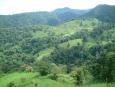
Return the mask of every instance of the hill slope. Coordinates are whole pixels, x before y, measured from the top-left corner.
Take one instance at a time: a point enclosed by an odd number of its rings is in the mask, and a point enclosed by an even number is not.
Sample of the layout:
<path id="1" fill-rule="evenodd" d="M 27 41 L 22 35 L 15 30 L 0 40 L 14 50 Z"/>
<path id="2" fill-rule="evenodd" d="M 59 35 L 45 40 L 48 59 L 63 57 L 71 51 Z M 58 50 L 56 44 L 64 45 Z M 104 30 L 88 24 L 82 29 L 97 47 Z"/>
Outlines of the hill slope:
<path id="1" fill-rule="evenodd" d="M 45 24 L 52 25 L 56 25 L 68 20 L 75 19 L 84 14 L 88 12 L 88 10 L 78 10 L 67 8 L 60 8 L 62 9 L 57 9 L 51 12 L 44 12 L 46 11 L 42 12 L 36 12 L 24 13 L 20 14 L 8 15 L 0 15 L 0 26 L 3 27 L 12 27 L 23 26 L 30 25 Z"/>
<path id="2" fill-rule="evenodd" d="M 66 22 L 57 26 L 38 25 L 24 27 L 10 28 L 0 28 L 1 33 L 0 34 L 0 40 L 1 48 L 0 46 L 1 53 L 0 51 L 1 56 L 0 60 L 1 64 L 1 68 L 4 72 L 8 72 L 11 68 L 15 68 L 21 66 L 21 64 L 25 64 L 25 63 L 29 64 L 33 64 L 35 62 L 36 58 L 40 59 L 51 56 L 53 56 L 49 54 L 56 51 L 55 48 L 60 47 L 65 49 L 66 51 L 66 48 L 71 48 L 69 49 L 71 50 L 67 49 L 69 53 L 70 50 L 76 51 L 72 48 L 79 46 L 83 47 L 84 51 L 90 52 L 89 53 L 90 55 L 94 56 L 96 55 L 98 51 L 102 51 L 102 49 L 98 49 L 101 45 L 112 44 L 114 40 L 115 35 L 114 34 L 114 26 L 112 26 L 108 24 L 104 23 L 106 24 L 100 23 L 102 22 L 97 19 L 93 18 L 88 18 L 84 19 L 79 19 Z M 97 50 L 94 48 L 97 47 Z M 8 64 L 11 64 L 9 67 Z M 93 54 L 91 52 L 94 51 Z M 86 58 L 86 56 L 83 57 Z M 80 52 L 82 51 L 81 49 Z M 10 61 L 13 60 L 15 61 Z M 7 62 L 6 60 L 7 58 Z M 15 63 L 15 67 L 14 65 Z"/>
<path id="3" fill-rule="evenodd" d="M 24 13 L 20 14 L 8 15 L 0 15 L 0 27 L 14 27 L 21 26 L 34 25 L 41 24 L 56 25 L 63 23 L 64 21 L 73 20 L 71 19 L 81 18 L 82 16 L 85 17 L 95 17 L 101 20 L 101 21 L 108 22 L 115 22 L 114 13 L 115 15 L 115 6 L 113 5 L 114 6 L 108 5 L 99 5 L 94 8 L 89 10 L 81 10 L 66 8 L 68 7 L 57 9 L 51 12 L 36 12 Z"/>
<path id="4" fill-rule="evenodd" d="M 93 17 L 95 17 L 101 20 L 101 21 L 113 23 L 114 22 L 115 24 L 115 16 L 114 18 L 115 12 L 115 5 L 111 6 L 112 5 L 108 5 L 104 4 L 106 5 L 99 5 L 94 8 L 87 13 L 86 12 L 86 16 Z"/>

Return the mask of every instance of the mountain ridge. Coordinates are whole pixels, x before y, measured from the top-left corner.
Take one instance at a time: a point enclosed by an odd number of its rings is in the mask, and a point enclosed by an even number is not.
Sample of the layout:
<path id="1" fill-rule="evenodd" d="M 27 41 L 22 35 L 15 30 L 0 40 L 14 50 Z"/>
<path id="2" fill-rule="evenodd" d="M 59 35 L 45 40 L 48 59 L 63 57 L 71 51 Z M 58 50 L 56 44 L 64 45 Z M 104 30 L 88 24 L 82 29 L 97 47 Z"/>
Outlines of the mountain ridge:
<path id="1" fill-rule="evenodd" d="M 115 12 L 115 5 L 111 5 L 103 4 L 101 5 L 99 5 L 94 8 L 89 11 L 91 12 L 88 12 L 85 16 L 91 17 L 95 17 L 101 20 L 101 21 L 108 22 L 112 22 L 110 23 L 115 22 L 115 16 L 114 18 Z"/>
<path id="2" fill-rule="evenodd" d="M 103 4 L 105 5 L 101 4 L 103 5 L 99 5 L 92 9 L 84 10 L 72 9 L 67 7 L 63 8 L 61 8 L 54 10 L 50 12 L 45 11 L 35 12 L 30 12 L 18 14 L 10 15 L 0 15 L 0 27 L 15 27 L 19 26 L 34 25 L 42 24 L 49 25 L 53 26 L 63 23 L 63 22 L 75 19 L 85 17 L 94 17 L 102 21 L 109 22 L 115 22 L 114 13 L 115 15 L 115 5 L 109 5 Z"/>

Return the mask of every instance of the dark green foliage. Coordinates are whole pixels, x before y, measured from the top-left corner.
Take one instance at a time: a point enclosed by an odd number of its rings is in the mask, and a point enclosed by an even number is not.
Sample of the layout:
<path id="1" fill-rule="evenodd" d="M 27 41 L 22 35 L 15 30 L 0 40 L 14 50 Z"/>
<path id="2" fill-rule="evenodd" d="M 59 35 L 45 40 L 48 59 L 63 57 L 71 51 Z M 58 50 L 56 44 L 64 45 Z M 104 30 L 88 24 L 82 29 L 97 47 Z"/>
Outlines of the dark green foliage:
<path id="1" fill-rule="evenodd" d="M 81 73 L 79 72 L 77 76 L 76 74 L 76 82 L 77 80 L 76 84 L 78 85 L 80 85 L 84 82 L 82 82 Z"/>
<path id="2" fill-rule="evenodd" d="M 0 49 L 0 60 L 1 64 L 0 62 L 1 69 L 3 72 L 7 72 L 13 70 L 13 69 L 16 70 L 23 64 L 30 64 L 34 63 L 35 59 L 33 55 L 26 52 L 25 51 L 23 47 L 22 46 L 26 44 L 27 46 L 28 39 L 31 38 L 32 38 L 32 30 L 30 30 L 26 28 L 0 28 L 0 46 L 1 44 Z"/>
<path id="3" fill-rule="evenodd" d="M 53 80 L 57 80 L 58 78 L 57 74 L 50 74 L 48 77 Z"/>
<path id="4" fill-rule="evenodd" d="M 114 52 L 115 54 L 115 49 L 111 48 L 114 50 L 109 50 L 103 53 L 99 56 L 98 55 L 96 59 L 92 61 L 92 64 L 91 69 L 92 67 L 91 71 L 96 80 L 99 80 L 105 82 L 112 82 L 114 80 L 114 76 L 115 70 L 114 72 L 115 68 L 115 58 L 114 60 L 115 56 Z"/>
<path id="5" fill-rule="evenodd" d="M 47 34 L 49 35 L 48 37 L 38 38 L 33 38 L 34 33 L 38 32 L 36 31 L 40 31 L 44 32 L 49 28 L 48 26 L 44 26 L 40 25 L 41 26 L 31 26 L 25 27 L 9 28 L 0 28 L 0 46 L 1 44 L 0 49 L 0 67 L 1 71 L 6 72 L 7 72 L 14 69 L 15 70 L 17 70 L 21 65 L 26 64 L 33 65 L 35 61 L 36 54 L 42 50 L 46 48 L 48 48 L 56 45 L 57 44 L 62 42 L 62 41 L 61 37 L 57 37 L 57 36 L 50 34 L 52 33 Z"/>
<path id="6" fill-rule="evenodd" d="M 114 6 L 106 5 L 99 5 L 97 6 L 88 13 L 86 15 L 90 17 L 95 17 L 101 20 L 101 21 L 113 23 L 114 22 L 115 24 L 115 16 L 114 18 L 115 10 L 115 6 L 113 5 Z"/>
<path id="7" fill-rule="evenodd" d="M 75 47 L 70 48 L 72 49 L 68 49 L 60 48 L 54 50 L 56 51 L 52 52 L 52 53 L 50 57 L 51 57 L 53 62 L 63 64 L 67 64 L 67 65 L 71 64 L 75 64 L 75 63 L 77 60 L 78 58 L 78 61 L 82 62 L 83 61 L 87 59 L 88 58 L 88 54 L 86 50 L 85 51 L 84 46 L 77 46 Z"/>
<path id="8" fill-rule="evenodd" d="M 7 87 L 16 87 L 14 82 L 9 82 L 11 83 L 8 83 Z"/>

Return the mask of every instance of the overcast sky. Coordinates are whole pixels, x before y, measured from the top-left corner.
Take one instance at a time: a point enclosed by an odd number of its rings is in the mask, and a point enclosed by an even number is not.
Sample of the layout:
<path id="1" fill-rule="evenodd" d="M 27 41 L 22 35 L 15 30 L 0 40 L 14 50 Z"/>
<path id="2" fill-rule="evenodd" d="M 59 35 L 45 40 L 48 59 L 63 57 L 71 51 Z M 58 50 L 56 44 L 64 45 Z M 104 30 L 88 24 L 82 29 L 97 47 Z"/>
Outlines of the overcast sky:
<path id="1" fill-rule="evenodd" d="M 0 14 L 6 14 L 4 15 L 9 14 L 13 14 L 26 12 L 41 11 L 51 11 L 57 8 L 70 7 L 70 8 L 79 9 L 87 9 L 92 8 L 99 4 L 104 4 L 115 5 L 115 0 L 0 0 Z"/>

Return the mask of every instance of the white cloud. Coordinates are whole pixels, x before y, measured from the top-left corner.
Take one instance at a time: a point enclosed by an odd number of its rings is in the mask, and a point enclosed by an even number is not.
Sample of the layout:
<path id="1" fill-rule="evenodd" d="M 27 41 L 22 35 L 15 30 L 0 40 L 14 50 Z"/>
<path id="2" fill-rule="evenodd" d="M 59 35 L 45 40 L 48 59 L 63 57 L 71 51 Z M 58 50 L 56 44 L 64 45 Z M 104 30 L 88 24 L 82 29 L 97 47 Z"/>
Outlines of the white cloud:
<path id="1" fill-rule="evenodd" d="M 24 12 L 39 11 L 49 11 L 53 10 L 57 8 L 68 7 L 78 9 L 85 9 L 92 8 L 99 4 L 108 4 L 115 5 L 115 0 L 0 0 L 0 14 L 9 14 L 20 13 Z"/>

